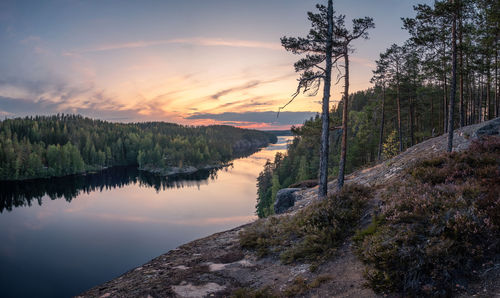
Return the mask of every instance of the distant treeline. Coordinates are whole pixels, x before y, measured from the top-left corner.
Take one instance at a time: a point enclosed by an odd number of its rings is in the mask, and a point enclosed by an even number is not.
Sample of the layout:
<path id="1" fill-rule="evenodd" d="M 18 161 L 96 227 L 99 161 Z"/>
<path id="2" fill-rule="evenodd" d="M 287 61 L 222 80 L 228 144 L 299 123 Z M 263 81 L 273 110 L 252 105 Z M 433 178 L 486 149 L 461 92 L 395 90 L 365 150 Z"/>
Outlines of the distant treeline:
<path id="1" fill-rule="evenodd" d="M 293 136 L 293 134 L 291 130 L 268 130 L 265 132 L 271 133 L 277 136 Z"/>
<path id="2" fill-rule="evenodd" d="M 186 126 L 162 122 L 128 123 L 113 123 L 83 117 L 79 115 L 57 115 L 53 116 L 40 116 L 0 120 L 0 180 L 16 180 L 69 175 L 116 165 L 135 165 L 152 168 L 195 166 L 193 167 L 224 163 L 238 156 L 242 150 L 252 150 L 277 140 L 275 135 L 261 131 L 244 129 L 227 126 Z"/>

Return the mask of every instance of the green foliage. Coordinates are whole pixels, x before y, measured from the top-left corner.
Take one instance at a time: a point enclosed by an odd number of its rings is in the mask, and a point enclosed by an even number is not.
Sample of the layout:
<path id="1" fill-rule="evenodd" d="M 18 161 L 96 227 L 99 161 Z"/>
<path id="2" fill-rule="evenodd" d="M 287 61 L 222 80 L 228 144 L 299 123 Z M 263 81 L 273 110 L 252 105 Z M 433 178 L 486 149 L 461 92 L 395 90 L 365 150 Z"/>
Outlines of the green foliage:
<path id="1" fill-rule="evenodd" d="M 0 180 L 14 180 L 67 175 L 115 165 L 138 165 L 142 168 L 160 168 L 177 166 L 181 164 L 185 166 L 195 166 L 224 163 L 249 150 L 257 149 L 251 143 L 262 146 L 277 140 L 274 135 L 260 131 L 243 129 L 227 126 L 217 126 L 195 127 L 159 122 L 121 124 L 95 120 L 76 115 L 59 115 L 55 116 L 41 116 L 0 120 Z"/>
<path id="2" fill-rule="evenodd" d="M 256 212 L 260 219 L 261 218 L 266 217 L 273 213 L 273 209 L 272 194 L 271 190 L 274 165 L 268 160 L 265 165 L 263 171 L 259 175 L 257 179 L 258 196 L 256 208 Z"/>
<path id="3" fill-rule="evenodd" d="M 380 214 L 366 230 L 357 233 L 356 238 L 358 256 L 369 266 L 366 275 L 370 285 L 376 292 L 399 292 L 407 295 L 448 296 L 468 278 L 473 277 L 472 272 L 486 259 L 500 252 L 498 241 L 500 237 L 500 153 L 500 137 L 491 137 L 488 139 L 474 143 L 467 152 L 446 154 L 420 162 L 416 167 L 409 171 L 403 181 L 388 188 L 383 195 L 384 204 L 381 209 Z"/>
<path id="4" fill-rule="evenodd" d="M 281 186 L 279 181 L 279 177 L 277 173 L 274 173 L 271 180 L 272 184 L 271 191 L 271 206 L 274 206 L 276 199 L 277 192 L 280 190 Z M 272 215 L 275 212 L 271 212 Z"/>
<path id="5" fill-rule="evenodd" d="M 306 156 L 302 156 L 300 159 L 297 177 L 296 181 L 301 181 L 308 180 L 309 178 L 309 164 L 307 161 Z"/>
<path id="6" fill-rule="evenodd" d="M 399 153 L 399 143 L 397 134 L 396 130 L 393 130 L 387 137 L 384 143 L 383 142 L 382 152 L 384 159 L 389 159 L 395 156 Z"/>
<path id="7" fill-rule="evenodd" d="M 351 235 L 363 211 L 365 203 L 368 199 L 369 195 L 368 189 L 360 186 L 354 186 L 348 185 L 341 192 L 331 195 L 328 199 L 316 202 L 301 210 L 297 214 L 261 219 L 246 228 L 239 234 L 241 247 L 255 250 L 260 257 L 271 254 L 278 254 L 284 264 L 299 260 L 308 261 L 319 261 L 335 252 L 336 247 L 342 244 L 345 238 Z"/>

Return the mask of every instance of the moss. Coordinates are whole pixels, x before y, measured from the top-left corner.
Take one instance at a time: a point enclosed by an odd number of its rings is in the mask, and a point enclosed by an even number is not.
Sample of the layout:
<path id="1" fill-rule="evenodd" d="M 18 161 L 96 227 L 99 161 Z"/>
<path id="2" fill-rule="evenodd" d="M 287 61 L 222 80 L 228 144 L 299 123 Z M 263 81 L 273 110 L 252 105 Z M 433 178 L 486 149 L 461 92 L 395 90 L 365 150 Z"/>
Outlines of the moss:
<path id="1" fill-rule="evenodd" d="M 369 191 L 366 187 L 355 186 L 347 186 L 339 193 L 332 195 L 328 199 L 316 202 L 298 212 L 294 215 L 288 215 L 258 220 L 258 221 L 241 232 L 239 236 L 242 247 L 255 250 L 258 256 L 278 255 L 283 263 L 290 263 L 296 261 L 320 262 L 335 253 L 335 248 L 342 244 L 346 237 L 352 235 L 362 213 L 366 202 L 369 197 Z"/>
<path id="2" fill-rule="evenodd" d="M 378 215 L 373 217 L 371 222 L 365 229 L 361 230 L 357 230 L 354 236 L 353 235 L 353 240 L 355 243 L 359 243 L 363 241 L 365 237 L 372 235 L 376 232 L 378 227 L 382 224 L 384 220 L 383 216 Z"/>
<path id="3" fill-rule="evenodd" d="M 269 287 L 265 287 L 260 289 L 255 290 L 250 288 L 244 287 L 246 288 L 239 288 L 235 290 L 232 292 L 230 297 L 235 298 L 270 298 L 279 297 L 273 293 Z"/>
<path id="4" fill-rule="evenodd" d="M 324 275 L 320 275 L 309 284 L 309 287 L 312 288 L 317 288 L 321 286 L 321 284 L 322 284 L 332 279 L 333 278 L 329 275 L 323 274 Z"/>
<path id="5" fill-rule="evenodd" d="M 307 282 L 304 278 L 299 276 L 294 279 L 291 284 L 286 287 L 283 292 L 284 296 L 289 297 L 298 296 L 303 294 L 309 290 L 309 286 Z"/>
<path id="6" fill-rule="evenodd" d="M 314 281 L 309 282 L 301 276 L 296 277 L 291 284 L 286 287 L 283 291 L 283 295 L 286 297 L 294 297 L 298 296 L 303 295 L 308 291 L 312 289 L 320 287 L 324 283 L 332 279 L 330 275 L 320 275 L 313 280 Z"/>

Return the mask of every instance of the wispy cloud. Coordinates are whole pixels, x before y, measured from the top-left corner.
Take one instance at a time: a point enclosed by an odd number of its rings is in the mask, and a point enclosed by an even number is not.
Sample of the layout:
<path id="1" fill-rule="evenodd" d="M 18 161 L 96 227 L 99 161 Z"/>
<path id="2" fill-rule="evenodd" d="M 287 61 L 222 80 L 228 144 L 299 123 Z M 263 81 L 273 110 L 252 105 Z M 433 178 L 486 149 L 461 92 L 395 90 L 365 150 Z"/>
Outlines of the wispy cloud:
<path id="1" fill-rule="evenodd" d="M 261 112 L 245 112 L 241 113 L 233 112 L 227 112 L 218 114 L 210 113 L 196 113 L 186 118 L 187 119 L 197 120 L 198 119 L 207 119 L 219 121 L 234 122 L 241 122 L 264 123 L 282 125 L 296 125 L 301 124 L 307 119 L 316 115 L 316 112 L 281 112 L 278 118 L 277 116 L 277 112 L 273 111 L 265 111 Z"/>
<path id="2" fill-rule="evenodd" d="M 240 86 L 238 86 L 222 90 L 212 95 L 211 96 L 212 99 L 218 99 L 223 96 L 233 92 L 240 91 L 242 91 L 253 88 L 261 84 L 263 82 L 256 80 L 252 80 L 254 81 L 250 81 Z"/>
<path id="3" fill-rule="evenodd" d="M 262 98 L 263 98 L 263 96 L 259 96 L 248 100 L 241 100 L 222 104 L 214 108 L 213 110 L 218 110 L 235 107 L 242 108 L 249 108 L 247 107 L 254 108 L 260 106 L 267 106 L 271 104 L 272 103 L 271 101 L 263 102 L 259 102 L 258 100 Z"/>
<path id="4" fill-rule="evenodd" d="M 216 38 L 206 38 L 198 37 L 196 38 L 184 38 L 160 40 L 138 41 L 119 43 L 106 44 L 94 47 L 73 51 L 65 52 L 66 55 L 73 55 L 76 53 L 80 53 L 99 52 L 126 49 L 141 48 L 172 44 L 182 44 L 200 46 L 219 46 L 232 47 L 253 48 L 257 48 L 273 50 L 283 50 L 279 43 L 247 40 Z"/>
<path id="5" fill-rule="evenodd" d="M 245 83 L 241 85 L 221 90 L 217 92 L 210 96 L 211 98 L 216 100 L 223 96 L 227 95 L 231 93 L 242 91 L 244 91 L 260 86 L 260 85 L 273 83 L 281 81 L 295 75 L 296 74 L 287 74 L 285 75 L 284 75 L 273 78 L 266 80 L 252 80 Z"/>

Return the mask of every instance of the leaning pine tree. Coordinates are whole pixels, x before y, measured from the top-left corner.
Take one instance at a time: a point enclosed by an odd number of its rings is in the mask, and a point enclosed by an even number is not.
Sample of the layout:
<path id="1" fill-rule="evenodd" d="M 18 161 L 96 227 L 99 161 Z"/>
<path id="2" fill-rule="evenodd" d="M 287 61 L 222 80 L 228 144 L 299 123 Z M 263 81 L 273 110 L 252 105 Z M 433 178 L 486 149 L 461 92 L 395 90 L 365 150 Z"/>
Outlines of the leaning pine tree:
<path id="1" fill-rule="evenodd" d="M 329 104 L 331 84 L 332 65 L 343 56 L 333 50 L 339 42 L 334 39 L 333 19 L 334 13 L 332 0 L 328 0 L 328 6 L 321 5 L 317 5 L 318 13 L 308 12 L 308 17 L 311 22 L 312 27 L 309 33 L 306 37 L 281 37 L 281 43 L 285 49 L 295 54 L 305 54 L 306 56 L 295 63 L 294 65 L 296 72 L 301 72 L 297 89 L 292 98 L 285 106 L 289 104 L 296 96 L 302 92 L 306 93 L 310 91 L 312 95 L 316 95 L 320 88 L 321 83 L 323 80 L 322 121 L 321 144 L 319 174 L 319 187 L 318 196 L 321 198 L 326 197 L 327 193 L 328 160 L 329 144 Z"/>

